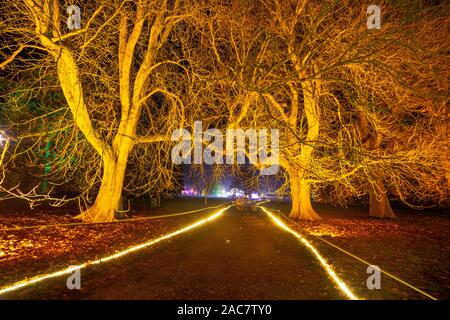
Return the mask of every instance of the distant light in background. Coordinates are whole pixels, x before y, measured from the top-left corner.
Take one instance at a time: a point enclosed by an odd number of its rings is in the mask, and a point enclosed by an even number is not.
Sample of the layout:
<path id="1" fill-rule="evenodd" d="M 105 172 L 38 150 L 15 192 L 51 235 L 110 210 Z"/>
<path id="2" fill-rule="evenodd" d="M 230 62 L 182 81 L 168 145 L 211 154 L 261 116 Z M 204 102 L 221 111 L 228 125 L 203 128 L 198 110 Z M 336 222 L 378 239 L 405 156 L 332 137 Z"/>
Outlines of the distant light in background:
<path id="1" fill-rule="evenodd" d="M 12 143 L 17 141 L 17 139 L 13 133 L 7 130 L 0 127 L 0 146 L 7 146 L 7 147 Z"/>
<path id="2" fill-rule="evenodd" d="M 240 189 L 236 188 L 231 188 L 229 192 L 230 192 L 231 195 L 236 197 L 240 197 L 244 196 L 244 191 Z"/>
<path id="3" fill-rule="evenodd" d="M 223 198 L 227 198 L 231 196 L 229 193 L 229 192 L 222 190 L 223 191 L 219 192 L 218 196 Z"/>
<path id="4" fill-rule="evenodd" d="M 182 196 L 183 195 L 190 196 L 197 196 L 201 194 L 195 187 L 189 187 L 185 186 L 184 190 L 181 191 Z"/>
<path id="5" fill-rule="evenodd" d="M 4 150 L 1 150 L 0 157 L 0 165 L 2 165 L 6 154 L 8 149 L 10 145 L 10 140 L 7 133 L 3 133 L 5 132 L 2 130 L 0 130 L 0 147 Z"/>

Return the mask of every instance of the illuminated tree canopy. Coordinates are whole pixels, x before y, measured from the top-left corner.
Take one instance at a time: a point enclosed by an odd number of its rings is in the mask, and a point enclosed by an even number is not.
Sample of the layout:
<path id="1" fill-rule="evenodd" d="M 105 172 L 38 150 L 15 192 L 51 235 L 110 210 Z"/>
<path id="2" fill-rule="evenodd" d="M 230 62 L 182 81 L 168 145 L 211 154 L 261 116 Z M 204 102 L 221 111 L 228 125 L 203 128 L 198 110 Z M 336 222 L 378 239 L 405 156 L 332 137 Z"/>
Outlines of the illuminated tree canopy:
<path id="1" fill-rule="evenodd" d="M 5 170 L 17 164 L 26 164 L 35 174 L 49 176 L 55 189 L 67 183 L 76 185 L 84 210 L 79 217 L 85 221 L 112 221 L 123 191 L 138 195 L 172 190 L 176 185 L 177 168 L 171 161 L 171 133 L 178 128 L 192 128 L 194 121 L 202 121 L 204 128 L 278 128 L 280 132 L 280 192 L 289 191 L 292 199 L 291 217 L 312 220 L 321 219 L 313 207 L 312 200 L 342 205 L 368 196 L 370 216 L 395 218 L 388 195 L 413 206 L 435 204 L 446 205 L 450 191 L 448 152 L 448 17 L 444 14 L 449 5 L 428 6 L 428 10 L 418 10 L 424 3 L 382 2 L 383 19 L 381 29 L 368 29 L 365 3 L 361 1 L 238 0 L 228 1 L 139 0 L 133 1 L 105 1 L 11 0 L 2 2 L 0 68 L 13 80 L 3 84 L 1 120 L 11 130 L 17 132 L 17 139 L 2 156 L 3 191 L 22 198 L 61 201 L 57 195 L 47 190 L 39 195 L 36 187 L 27 193 L 7 184 Z M 67 29 L 67 8 L 74 3 L 82 9 L 81 29 Z"/>

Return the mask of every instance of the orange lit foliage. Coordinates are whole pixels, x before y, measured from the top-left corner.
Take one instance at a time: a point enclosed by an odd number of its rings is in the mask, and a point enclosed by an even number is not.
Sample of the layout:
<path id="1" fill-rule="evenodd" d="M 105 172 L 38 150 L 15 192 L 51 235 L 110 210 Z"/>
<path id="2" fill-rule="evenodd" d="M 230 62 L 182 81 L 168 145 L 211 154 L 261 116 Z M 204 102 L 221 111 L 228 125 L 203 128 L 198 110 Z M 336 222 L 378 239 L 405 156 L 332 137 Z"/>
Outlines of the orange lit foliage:
<path id="1" fill-rule="evenodd" d="M 320 219 L 311 204 L 311 198 L 346 206 L 353 198 L 369 195 L 369 215 L 379 217 L 394 217 L 388 198 L 388 193 L 409 204 L 412 198 L 417 204 L 441 201 L 449 196 L 448 171 L 445 156 L 448 152 L 448 135 L 444 129 L 447 122 L 445 113 L 448 71 L 445 54 L 447 18 L 441 13 L 446 11 L 444 4 L 422 12 L 418 8 L 402 4 L 382 4 L 383 22 L 381 30 L 367 30 L 366 2 L 302 1 L 255 0 L 251 1 L 236 1 L 215 7 L 204 26 L 204 34 L 211 48 L 207 53 L 208 58 L 215 57 L 216 70 L 220 70 L 221 88 L 227 88 L 232 95 L 224 93 L 220 100 L 227 108 L 230 126 L 261 127 L 281 129 L 281 162 L 287 183 L 283 188 L 289 188 L 292 200 L 291 216 L 311 220 Z"/>
<path id="2" fill-rule="evenodd" d="M 2 25 L 2 30 L 11 41 L 5 45 L 5 52 L 25 50 L 38 52 L 31 55 L 35 60 L 26 55 L 10 56 L 27 63 L 29 67 L 38 70 L 39 77 L 35 83 L 21 93 L 24 99 L 46 89 L 44 85 L 59 86 L 68 105 L 57 110 L 50 108 L 40 116 L 27 120 L 29 133 L 23 131 L 28 129 L 22 126 L 19 139 L 40 139 L 31 126 L 45 117 L 56 114 L 60 121 L 54 121 L 50 130 L 54 136 L 54 143 L 67 150 L 60 152 L 59 165 L 66 165 L 66 182 L 70 181 L 69 173 L 79 169 L 85 176 L 79 181 L 83 190 L 82 199 L 89 198 L 92 192 L 97 193 L 95 203 L 78 217 L 86 221 L 111 221 L 118 206 L 123 188 L 135 194 L 173 189 L 174 182 L 170 159 L 170 135 L 173 129 L 182 126 L 190 114 L 179 96 L 188 94 L 192 88 L 189 72 L 189 62 L 184 58 L 189 56 L 180 45 L 183 33 L 187 27 L 184 23 L 187 8 L 182 1 L 85 1 L 65 3 L 55 0 L 16 0 L 9 2 L 4 11 L 5 21 Z M 82 9 L 82 29 L 70 31 L 66 28 L 66 7 L 77 3 Z M 76 166 L 67 159 L 77 158 Z M 10 67 L 15 67 L 11 58 Z"/>
<path id="3" fill-rule="evenodd" d="M 40 50 L 44 63 L 34 67 L 44 74 L 56 75 L 69 108 L 62 109 L 63 119 L 56 130 L 66 127 L 82 136 L 79 142 L 70 141 L 68 150 L 85 160 L 77 167 L 87 174 L 86 191 L 101 179 L 101 186 L 94 206 L 80 215 L 84 220 L 107 221 L 113 219 L 121 193 L 128 162 L 132 163 L 128 171 L 131 183 L 125 187 L 137 193 L 173 187 L 167 136 L 173 128 L 185 126 L 201 119 L 206 127 L 280 128 L 280 162 L 286 183 L 279 192 L 289 189 L 292 197 L 291 217 L 313 220 L 320 218 L 313 208 L 310 198 L 345 205 L 356 197 L 369 196 L 370 216 L 394 217 L 387 194 L 409 203 L 444 202 L 449 196 L 449 177 L 447 120 L 448 62 L 445 52 L 447 47 L 448 5 L 427 8 L 419 1 L 414 5 L 382 2 L 382 29 L 366 30 L 366 1 L 237 0 L 224 2 L 210 1 L 136 1 L 130 2 L 100 1 L 83 3 L 84 29 L 67 34 L 62 26 L 64 22 L 58 1 L 22 1 L 14 0 L 10 5 L 12 19 L 3 31 L 20 38 L 13 43 Z M 16 48 L 13 44 L 7 51 L 13 56 Z"/>

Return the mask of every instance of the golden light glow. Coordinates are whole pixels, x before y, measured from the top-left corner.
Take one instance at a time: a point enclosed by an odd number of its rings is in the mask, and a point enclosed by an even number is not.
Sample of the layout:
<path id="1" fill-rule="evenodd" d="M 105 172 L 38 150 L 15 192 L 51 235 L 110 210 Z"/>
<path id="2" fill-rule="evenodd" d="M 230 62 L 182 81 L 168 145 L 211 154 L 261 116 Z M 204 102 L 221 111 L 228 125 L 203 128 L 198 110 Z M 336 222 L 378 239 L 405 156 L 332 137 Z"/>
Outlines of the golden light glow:
<path id="1" fill-rule="evenodd" d="M 319 230 L 315 231 L 314 230 L 306 232 L 310 235 L 318 237 L 326 236 L 334 238 L 334 237 L 338 237 L 340 236 L 339 233 L 334 232 L 327 230 L 324 229 L 323 231 Z"/>
<path id="2" fill-rule="evenodd" d="M 290 228 L 282 221 L 278 218 L 274 216 L 271 212 L 263 207 L 260 207 L 271 219 L 275 224 L 284 230 L 290 233 L 300 240 L 316 257 L 332 279 L 337 285 L 340 290 L 350 299 L 355 300 L 359 300 L 351 291 L 346 285 L 336 274 L 332 268 L 313 245 L 298 233 Z"/>
<path id="3" fill-rule="evenodd" d="M 66 274 L 70 274 L 75 270 L 84 268 L 88 266 L 102 263 L 119 258 L 128 254 L 153 245 L 161 241 L 175 236 L 188 231 L 214 220 L 223 214 L 230 206 L 228 206 L 206 218 L 201 219 L 192 224 L 168 234 L 164 235 L 160 237 L 129 248 L 112 255 L 92 261 L 89 261 L 79 265 L 69 267 L 49 274 L 39 275 L 29 279 L 25 279 L 0 288 L 0 295 L 28 286 L 35 283 L 41 282 L 47 279 L 58 277 Z"/>

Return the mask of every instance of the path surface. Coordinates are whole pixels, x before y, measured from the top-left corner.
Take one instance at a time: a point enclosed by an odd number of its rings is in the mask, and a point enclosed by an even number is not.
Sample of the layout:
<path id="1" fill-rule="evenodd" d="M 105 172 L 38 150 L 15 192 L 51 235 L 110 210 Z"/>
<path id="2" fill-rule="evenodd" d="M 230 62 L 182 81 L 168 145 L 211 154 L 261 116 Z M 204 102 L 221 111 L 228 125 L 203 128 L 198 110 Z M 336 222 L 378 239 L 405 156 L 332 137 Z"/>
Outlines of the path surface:
<path id="1" fill-rule="evenodd" d="M 33 287 L 23 289 L 9 295 L 5 298 L 62 299 L 345 299 L 310 252 L 293 237 L 274 226 L 262 212 L 254 213 L 240 212 L 232 207 L 223 215 L 214 221 L 143 250 L 116 260 L 81 271 L 81 290 L 67 290 L 65 277 L 50 280 Z"/>

